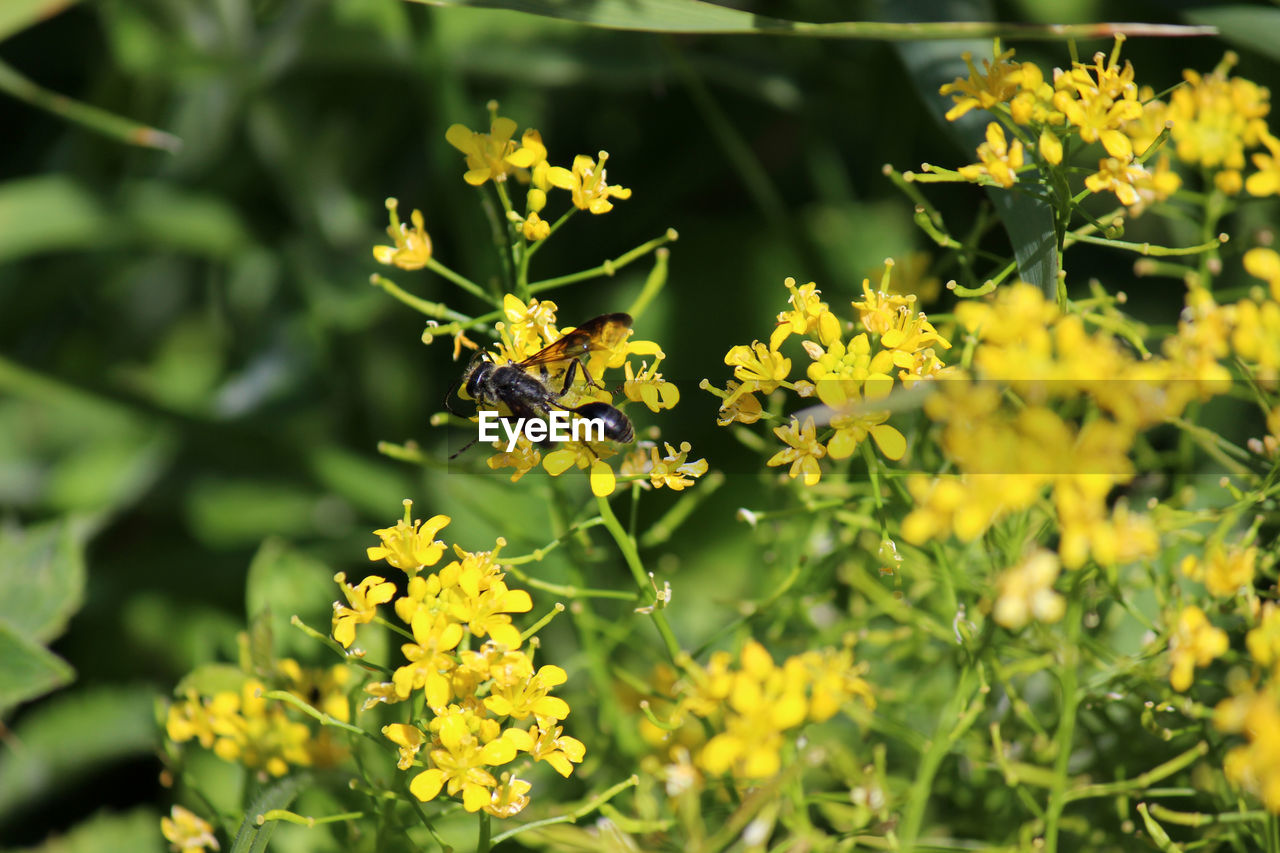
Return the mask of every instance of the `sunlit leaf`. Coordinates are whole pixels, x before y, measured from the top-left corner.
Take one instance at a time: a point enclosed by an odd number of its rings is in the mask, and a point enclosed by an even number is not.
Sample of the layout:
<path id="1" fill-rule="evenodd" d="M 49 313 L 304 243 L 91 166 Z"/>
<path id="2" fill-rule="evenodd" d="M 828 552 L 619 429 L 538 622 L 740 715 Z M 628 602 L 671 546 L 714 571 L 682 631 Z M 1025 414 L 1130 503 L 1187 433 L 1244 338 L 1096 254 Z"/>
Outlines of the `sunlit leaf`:
<path id="1" fill-rule="evenodd" d="M 23 30 L 55 15 L 76 4 L 79 0 L 4 0 L 0 5 L 0 41 Z"/>
<path id="2" fill-rule="evenodd" d="M 37 697 L 70 683 L 74 677 L 74 671 L 66 662 L 5 623 L 0 622 L 0 714 L 20 703 Z"/>
<path id="3" fill-rule="evenodd" d="M 1199 8 L 1184 12 L 1184 17 L 1195 24 L 1212 26 L 1218 29 L 1224 39 L 1260 53 L 1274 60 L 1280 60 L 1280 8 L 1237 5 Z"/>
<path id="4" fill-rule="evenodd" d="M 83 601 L 85 574 L 83 543 L 84 533 L 69 521 L 60 521 L 20 529 L 16 528 L 0 529 L 0 622 L 16 633 L 37 642 L 48 642 L 63 632 L 69 619 L 80 607 Z"/>

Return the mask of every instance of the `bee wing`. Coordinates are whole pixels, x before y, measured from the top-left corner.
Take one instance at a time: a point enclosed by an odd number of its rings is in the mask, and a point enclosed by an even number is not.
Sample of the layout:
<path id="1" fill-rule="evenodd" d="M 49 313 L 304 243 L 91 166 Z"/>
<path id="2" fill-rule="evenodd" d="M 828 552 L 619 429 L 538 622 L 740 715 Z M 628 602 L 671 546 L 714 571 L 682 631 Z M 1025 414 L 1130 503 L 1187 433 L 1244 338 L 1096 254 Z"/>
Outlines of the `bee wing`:
<path id="1" fill-rule="evenodd" d="M 520 368 L 528 368 L 564 362 L 585 356 L 594 351 L 613 348 L 624 340 L 632 324 L 632 317 L 624 312 L 598 316 L 582 324 L 529 358 L 519 363 Z"/>

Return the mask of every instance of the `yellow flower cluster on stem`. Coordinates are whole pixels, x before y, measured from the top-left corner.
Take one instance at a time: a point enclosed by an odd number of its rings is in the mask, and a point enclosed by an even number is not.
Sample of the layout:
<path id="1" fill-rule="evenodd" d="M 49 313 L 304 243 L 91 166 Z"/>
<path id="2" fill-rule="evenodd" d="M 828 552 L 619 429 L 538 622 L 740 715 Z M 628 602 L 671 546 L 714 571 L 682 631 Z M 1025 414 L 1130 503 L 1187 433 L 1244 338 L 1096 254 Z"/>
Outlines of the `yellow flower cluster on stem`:
<path id="1" fill-rule="evenodd" d="M 565 777 L 586 753 L 581 742 L 564 734 L 560 723 L 570 712 L 569 704 L 551 693 L 568 678 L 564 670 L 554 665 L 534 666 L 532 652 L 511 616 L 531 611 L 533 602 L 526 591 L 507 587 L 499 553 L 504 541 L 488 552 L 469 552 L 454 544 L 454 560 L 430 574 L 420 572 L 441 562 L 445 546 L 427 552 L 430 561 L 407 568 L 396 564 L 404 531 L 416 531 L 418 525 L 408 523 L 411 504 L 406 500 L 406 519 L 395 527 L 375 531 L 384 544 L 369 549 L 369 556 L 406 570 L 408 588 L 391 602 L 396 616 L 410 628 L 411 640 L 400 647 L 405 662 L 393 670 L 390 682 L 365 684 L 366 708 L 419 698 L 429 712 L 425 722 L 389 723 L 382 732 L 398 749 L 399 769 L 414 772 L 408 790 L 421 801 L 431 801 L 443 794 L 459 798 L 465 810 L 506 818 L 521 812 L 528 802 L 529 783 L 501 770 L 523 753 L 532 761 L 545 761 Z M 343 611 L 334 612 L 334 637 L 355 627 Z M 450 521 L 447 515 L 433 517 L 431 536 Z"/>
<path id="2" fill-rule="evenodd" d="M 270 686 L 260 678 L 245 676 L 238 687 L 202 695 L 192 688 L 168 708 L 165 732 L 172 743 L 195 741 L 225 761 L 237 763 L 275 777 L 283 776 L 293 767 L 331 767 L 345 757 L 346 751 L 332 740 L 325 730 L 314 731 L 283 703 L 264 696 Z M 346 723 L 350 715 L 345 686 L 352 675 L 343 663 L 326 670 L 309 670 L 286 658 L 277 665 L 276 680 L 281 687 L 321 712 Z"/>
<path id="3" fill-rule="evenodd" d="M 707 720 L 713 735 L 702 745 L 695 760 L 698 766 L 711 775 L 729 774 L 744 782 L 769 778 L 781 770 L 783 748 L 804 723 L 829 720 L 855 699 L 868 708 L 876 706 L 871 687 L 863 677 L 865 666 L 854 662 L 851 648 L 811 650 L 787 659 L 779 666 L 762 644 L 752 641 L 744 645 L 735 667 L 733 655 L 723 651 L 714 653 L 705 667 L 691 672 L 674 714 L 677 720 L 687 714 Z"/>
<path id="4" fill-rule="evenodd" d="M 768 466 L 788 466 L 789 476 L 811 487 L 822 479 L 821 459 L 848 459 L 869 437 L 887 459 L 900 460 L 906 452 L 906 438 L 887 422 L 892 412 L 880 405 L 896 388 L 910 389 L 915 383 L 942 375 L 945 369 L 935 350 L 951 347 L 922 312 L 914 310 L 915 296 L 886 292 L 893 261 L 889 261 L 880 290 L 863 281 L 863 299 L 850 304 L 858 320 L 848 326 L 863 330 L 846 340 L 845 323 L 832 312 L 813 282 L 800 286 L 790 277 L 785 282 L 791 308 L 778 314 L 776 326 L 767 344 L 759 341 L 730 348 L 724 360 L 734 371 L 734 379 L 721 390 L 704 381 L 702 387 L 721 399 L 718 424 L 755 423 L 764 413 L 757 394 L 768 395 L 783 387 L 803 397 L 816 396 L 826 409 L 821 418 L 829 429 L 819 432 L 818 418 L 808 413 L 772 430 L 784 446 L 767 461 Z M 793 335 L 802 338 L 801 350 L 809 359 L 805 380 L 789 381 L 793 360 L 780 350 Z"/>
<path id="5" fill-rule="evenodd" d="M 906 482 L 916 506 L 902 522 L 903 537 L 914 543 L 951 535 L 972 542 L 999 519 L 1034 506 L 1049 488 L 1061 533 L 1058 551 L 1064 567 L 1077 568 L 1089 557 L 1104 565 L 1125 564 L 1158 552 L 1159 540 L 1153 521 L 1120 503 L 1108 508 L 1108 494 L 1135 476 L 1130 451 L 1139 432 L 1178 417 L 1189 403 L 1221 392 L 1229 375 L 1218 360 L 1228 354 L 1231 326 L 1222 311 L 1195 297 L 1176 333 L 1166 342 L 1165 358 L 1138 358 L 1109 331 L 1088 332 L 1080 314 L 1063 314 L 1033 286 L 1017 285 L 1000 289 L 990 301 L 966 301 L 957 306 L 956 319 L 974 338 L 970 371 L 944 383 L 924 407 L 931 419 L 944 425 L 940 446 L 958 474 L 935 478 L 915 473 Z M 1099 414 L 1078 425 L 1056 413 L 1052 405 L 1074 400 L 1088 401 Z M 1009 406 L 1007 394 L 1015 394 L 1018 406 Z"/>

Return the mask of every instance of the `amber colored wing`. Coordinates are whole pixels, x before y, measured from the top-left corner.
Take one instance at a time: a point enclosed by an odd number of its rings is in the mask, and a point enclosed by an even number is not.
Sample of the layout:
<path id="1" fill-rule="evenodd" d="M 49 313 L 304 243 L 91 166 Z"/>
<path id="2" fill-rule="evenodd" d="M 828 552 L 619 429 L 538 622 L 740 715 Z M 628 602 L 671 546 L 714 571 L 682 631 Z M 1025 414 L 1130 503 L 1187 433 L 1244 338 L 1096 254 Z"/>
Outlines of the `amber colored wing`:
<path id="1" fill-rule="evenodd" d="M 598 316 L 584 323 L 524 361 L 520 362 L 518 366 L 525 369 L 567 361 L 585 356 L 594 351 L 612 348 L 624 340 L 632 324 L 631 315 L 624 313 L 615 313 Z"/>

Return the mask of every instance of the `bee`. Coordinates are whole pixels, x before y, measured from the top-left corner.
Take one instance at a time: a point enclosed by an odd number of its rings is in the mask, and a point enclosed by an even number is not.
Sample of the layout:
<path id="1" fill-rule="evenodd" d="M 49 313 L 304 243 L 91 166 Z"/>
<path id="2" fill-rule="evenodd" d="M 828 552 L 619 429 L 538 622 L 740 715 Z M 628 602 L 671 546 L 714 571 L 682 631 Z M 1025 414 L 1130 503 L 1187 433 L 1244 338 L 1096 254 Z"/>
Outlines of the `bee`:
<path id="1" fill-rule="evenodd" d="M 449 392 L 449 398 L 460 389 L 481 408 L 505 408 L 513 417 L 525 419 L 545 419 L 552 410 L 568 411 L 584 418 L 597 419 L 604 425 L 604 438 L 623 444 L 633 442 L 635 435 L 631 421 L 621 410 L 607 403 L 594 401 L 573 407 L 563 405 L 560 400 L 568 394 L 580 371 L 588 384 L 599 387 L 591 378 L 581 360 L 594 352 L 610 349 L 623 341 L 632 325 L 632 317 L 624 312 L 598 316 L 584 323 L 522 362 L 495 363 L 489 353 L 482 350 L 473 357 L 462 376 Z M 452 411 L 447 397 L 446 406 Z"/>

